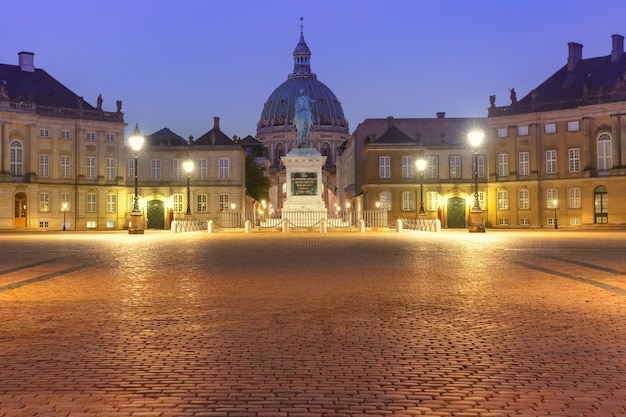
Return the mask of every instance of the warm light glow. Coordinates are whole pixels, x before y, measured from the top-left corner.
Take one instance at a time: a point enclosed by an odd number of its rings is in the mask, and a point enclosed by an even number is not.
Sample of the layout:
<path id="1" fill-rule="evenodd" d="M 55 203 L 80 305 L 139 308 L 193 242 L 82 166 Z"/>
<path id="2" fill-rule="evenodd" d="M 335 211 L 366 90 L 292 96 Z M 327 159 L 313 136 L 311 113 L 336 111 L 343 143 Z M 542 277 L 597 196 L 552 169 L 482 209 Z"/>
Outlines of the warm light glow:
<path id="1" fill-rule="evenodd" d="M 68 203 L 64 202 L 62 205 L 62 211 L 67 211 L 68 209 Z"/>
<path id="2" fill-rule="evenodd" d="M 480 146 L 484 138 L 484 132 L 481 130 L 473 130 L 475 131 L 470 131 L 467 136 L 471 146 L 474 148 L 476 148 Z"/>
<path id="3" fill-rule="evenodd" d="M 556 199 L 554 199 L 553 202 L 554 207 L 557 207 L 558 203 L 558 200 Z"/>
<path id="4" fill-rule="evenodd" d="M 377 209 L 380 208 L 380 202 L 377 201 L 375 204 Z"/>
<path id="5" fill-rule="evenodd" d="M 141 148 L 143 144 L 145 139 L 144 137 L 141 133 L 138 127 L 138 122 L 134 130 L 128 139 L 128 141 L 131 147 L 134 151 L 139 151 Z"/>
<path id="6" fill-rule="evenodd" d="M 234 210 L 236 207 L 235 203 L 232 203 L 230 207 L 231 207 L 231 210 Z"/>
<path id="7" fill-rule="evenodd" d="M 421 158 L 416 161 L 416 166 L 418 170 L 419 171 L 421 172 L 426 168 L 427 162 L 425 159 Z"/>
<path id="8" fill-rule="evenodd" d="M 351 206 L 351 203 L 350 202 L 346 202 L 346 209 L 349 210 Z"/>
<path id="9" fill-rule="evenodd" d="M 262 201 L 261 199 L 261 204 L 263 208 L 266 208 L 267 207 L 267 203 L 265 199 L 263 199 Z"/>
<path id="10" fill-rule="evenodd" d="M 189 174 L 193 171 L 195 165 L 193 161 L 190 159 L 188 159 L 183 162 L 183 168 L 186 173 Z"/>

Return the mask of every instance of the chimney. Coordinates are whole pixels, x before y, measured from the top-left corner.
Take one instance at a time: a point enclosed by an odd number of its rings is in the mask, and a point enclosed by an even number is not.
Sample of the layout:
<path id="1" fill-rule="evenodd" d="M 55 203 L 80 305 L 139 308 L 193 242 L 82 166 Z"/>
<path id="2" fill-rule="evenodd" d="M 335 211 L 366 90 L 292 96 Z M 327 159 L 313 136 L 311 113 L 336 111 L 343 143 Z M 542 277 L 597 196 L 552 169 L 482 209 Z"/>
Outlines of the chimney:
<path id="1" fill-rule="evenodd" d="M 612 37 L 612 43 L 611 62 L 614 62 L 619 60 L 624 51 L 624 36 L 617 34 L 613 34 Z"/>
<path id="2" fill-rule="evenodd" d="M 219 123 L 220 117 L 214 117 L 214 129 L 219 130 L 220 130 Z"/>
<path id="3" fill-rule="evenodd" d="M 22 71 L 29 72 L 33 72 L 35 71 L 34 62 L 34 54 L 35 53 L 22 51 L 18 53 L 19 61 L 19 66 Z"/>
<path id="4" fill-rule="evenodd" d="M 437 112 L 436 114 L 437 118 L 443 119 L 444 117 L 445 119 L 445 115 L 446 113 L 444 112 Z"/>
<path id="5" fill-rule="evenodd" d="M 576 65 L 582 58 L 582 51 L 583 45 L 575 42 L 568 43 L 569 53 L 567 65 L 567 71 L 573 71 Z"/>
<path id="6" fill-rule="evenodd" d="M 393 121 L 393 116 L 388 116 L 387 119 L 387 128 L 389 129 L 394 126 Z"/>

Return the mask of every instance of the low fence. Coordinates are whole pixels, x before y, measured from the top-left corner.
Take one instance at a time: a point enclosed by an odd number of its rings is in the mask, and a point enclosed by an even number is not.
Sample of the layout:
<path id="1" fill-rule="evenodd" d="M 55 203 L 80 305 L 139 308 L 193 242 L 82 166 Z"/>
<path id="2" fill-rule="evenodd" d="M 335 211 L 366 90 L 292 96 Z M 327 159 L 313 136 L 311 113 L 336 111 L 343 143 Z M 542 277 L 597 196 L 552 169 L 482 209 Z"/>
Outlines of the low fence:
<path id="1" fill-rule="evenodd" d="M 433 232 L 437 232 L 441 231 L 441 223 L 439 219 L 420 218 L 414 219 L 401 218 L 397 220 L 397 231 L 401 232 L 403 228 L 404 229 L 412 230 Z"/>
<path id="2" fill-rule="evenodd" d="M 207 230 L 208 224 L 207 220 L 173 220 L 170 227 L 170 230 L 175 233 L 187 232 L 196 231 L 203 231 Z"/>

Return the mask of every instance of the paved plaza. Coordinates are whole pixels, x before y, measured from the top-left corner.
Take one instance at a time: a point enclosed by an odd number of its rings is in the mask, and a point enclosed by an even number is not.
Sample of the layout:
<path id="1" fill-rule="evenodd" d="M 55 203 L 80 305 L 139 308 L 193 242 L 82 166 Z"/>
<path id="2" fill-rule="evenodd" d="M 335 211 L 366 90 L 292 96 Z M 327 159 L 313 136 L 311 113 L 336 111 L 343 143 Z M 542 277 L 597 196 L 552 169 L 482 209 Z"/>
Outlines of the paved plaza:
<path id="1" fill-rule="evenodd" d="M 468 233 L 464 230 L 440 232 L 308 233 L 176 233 L 147 231 L 145 235 L 129 235 L 123 232 L 91 233 L 0 233 L 0 417 L 173 417 L 213 417 L 516 416 L 626 416 L 626 232 L 562 231 Z"/>

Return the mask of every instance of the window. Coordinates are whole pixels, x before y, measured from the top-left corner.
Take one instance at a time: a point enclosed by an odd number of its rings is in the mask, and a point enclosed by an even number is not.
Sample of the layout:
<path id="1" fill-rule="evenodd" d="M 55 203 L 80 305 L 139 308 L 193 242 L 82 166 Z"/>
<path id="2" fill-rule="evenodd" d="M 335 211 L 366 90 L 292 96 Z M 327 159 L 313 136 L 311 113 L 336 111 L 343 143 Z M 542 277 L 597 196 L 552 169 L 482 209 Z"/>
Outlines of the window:
<path id="1" fill-rule="evenodd" d="M 172 163 L 173 168 L 172 177 L 173 180 L 179 180 L 183 178 L 182 161 L 181 159 L 173 159 L 173 165 Z"/>
<path id="2" fill-rule="evenodd" d="M 96 212 L 96 194 L 94 193 L 88 193 L 86 196 L 87 205 L 86 208 L 87 212 Z"/>
<path id="3" fill-rule="evenodd" d="M 89 141 L 94 141 L 96 140 L 95 133 L 93 132 L 86 132 L 86 140 Z"/>
<path id="4" fill-rule="evenodd" d="M 116 169 L 115 164 L 115 158 L 107 158 L 105 159 L 106 173 L 106 178 L 107 180 L 111 180 L 115 179 L 115 173 Z"/>
<path id="5" fill-rule="evenodd" d="M 530 221 L 529 218 L 520 218 L 520 223 L 518 224 L 525 226 L 526 226 L 530 225 Z"/>
<path id="6" fill-rule="evenodd" d="M 575 187 L 568 189 L 568 207 L 574 209 L 580 209 L 581 207 L 581 190 L 582 189 Z"/>
<path id="7" fill-rule="evenodd" d="M 572 149 L 568 149 L 568 161 L 569 171 L 570 173 L 579 172 L 580 170 L 580 148 L 570 148 Z"/>
<path id="8" fill-rule="evenodd" d="M 40 221 L 39 224 L 39 228 L 41 228 L 45 229 L 49 228 L 49 221 Z"/>
<path id="9" fill-rule="evenodd" d="M 135 175 L 135 161 L 134 159 L 130 159 L 129 162 L 129 167 L 128 178 L 133 179 L 134 181 Z"/>
<path id="10" fill-rule="evenodd" d="M 87 157 L 86 160 L 86 171 L 85 175 L 87 179 L 95 179 L 96 175 L 95 174 L 96 170 L 95 169 L 95 157 Z"/>
<path id="11" fill-rule="evenodd" d="M 478 192 L 479 207 L 482 209 L 484 209 L 484 203 L 485 193 L 481 191 Z"/>
<path id="12" fill-rule="evenodd" d="M 598 186 L 594 191 L 594 223 L 598 224 L 599 223 L 604 224 L 608 223 L 608 194 L 607 189 L 603 186 Z"/>
<path id="13" fill-rule="evenodd" d="M 159 159 L 152 159 L 151 162 L 151 180 L 161 180 L 161 160 Z"/>
<path id="14" fill-rule="evenodd" d="M 526 210 L 530 208 L 530 193 L 528 189 L 524 188 L 523 188 L 519 190 L 519 196 L 518 209 Z"/>
<path id="15" fill-rule="evenodd" d="M 43 155 L 39 155 L 39 176 L 45 178 L 49 177 L 49 155 L 41 154 Z"/>
<path id="16" fill-rule="evenodd" d="M 509 174 L 508 154 L 498 154 L 498 176 L 508 176 Z"/>
<path id="17" fill-rule="evenodd" d="M 546 207 L 549 209 L 553 209 L 557 207 L 558 205 L 558 190 L 554 188 L 551 188 L 546 190 Z"/>
<path id="18" fill-rule="evenodd" d="M 106 196 L 106 212 L 116 212 L 116 195 L 113 193 L 108 193 Z"/>
<path id="19" fill-rule="evenodd" d="M 544 131 L 547 135 L 548 134 L 556 133 L 556 123 L 546 123 L 544 127 Z"/>
<path id="20" fill-rule="evenodd" d="M 597 170 L 608 170 L 612 168 L 612 141 L 611 136 L 606 133 L 602 133 L 598 138 L 597 145 Z"/>
<path id="21" fill-rule="evenodd" d="M 15 177 L 19 177 L 23 176 L 23 149 L 22 145 L 19 141 L 15 140 L 10 143 L 10 169 L 11 175 Z"/>
<path id="22" fill-rule="evenodd" d="M 432 155 L 426 157 L 427 162 L 426 171 L 426 178 L 433 179 L 438 178 L 438 156 Z"/>
<path id="23" fill-rule="evenodd" d="M 569 121 L 567 124 L 567 130 L 571 132 L 580 130 L 579 121 Z"/>
<path id="24" fill-rule="evenodd" d="M 581 218 L 579 217 L 571 217 L 570 220 L 570 225 L 578 226 L 581 225 Z"/>
<path id="25" fill-rule="evenodd" d="M 89 229 L 95 229 L 97 227 L 97 223 L 94 221 L 87 221 L 86 223 L 86 227 Z"/>
<path id="26" fill-rule="evenodd" d="M 529 135 L 529 126 L 519 126 L 518 129 L 518 136 L 525 136 Z"/>
<path id="27" fill-rule="evenodd" d="M 402 178 L 412 178 L 414 174 L 413 173 L 413 168 L 414 166 L 413 161 L 413 157 L 411 156 L 402 156 Z"/>
<path id="28" fill-rule="evenodd" d="M 115 142 L 115 134 L 109 133 L 107 133 L 106 136 L 106 141 L 109 142 Z"/>
<path id="29" fill-rule="evenodd" d="M 42 212 L 49 212 L 50 210 L 49 204 L 50 196 L 49 198 L 49 193 L 45 192 L 43 192 L 39 194 L 39 211 Z"/>
<path id="30" fill-rule="evenodd" d="M 65 179 L 70 178 L 70 156 L 66 155 L 61 155 L 60 158 L 60 177 Z"/>
<path id="31" fill-rule="evenodd" d="M 389 178 L 391 177 L 390 172 L 390 157 L 388 156 L 379 156 L 379 178 Z"/>
<path id="32" fill-rule="evenodd" d="M 498 128 L 497 131 L 497 137 L 499 138 L 503 138 L 508 136 L 508 128 Z"/>
<path id="33" fill-rule="evenodd" d="M 174 194 L 172 197 L 173 209 L 174 212 L 183 212 L 184 203 L 183 202 L 184 200 L 182 192 L 178 194 Z"/>
<path id="34" fill-rule="evenodd" d="M 529 152 L 519 152 L 518 157 L 518 171 L 519 175 L 525 176 L 529 175 L 530 171 L 529 170 Z"/>
<path id="35" fill-rule="evenodd" d="M 499 225 L 504 226 L 508 225 L 509 224 L 508 219 L 504 218 L 502 218 L 498 219 L 498 221 Z"/>
<path id="36" fill-rule="evenodd" d="M 106 227 L 110 229 L 116 228 L 115 227 L 115 223 L 116 225 L 115 221 L 106 221 Z"/>
<path id="37" fill-rule="evenodd" d="M 61 139 L 69 139 L 71 138 L 71 134 L 69 130 L 61 130 L 60 135 Z"/>
<path id="38" fill-rule="evenodd" d="M 229 199 L 229 195 L 227 194 L 220 194 L 219 197 L 219 211 L 222 212 L 226 212 L 230 210 Z"/>
<path id="39" fill-rule="evenodd" d="M 509 201 L 508 190 L 498 190 L 497 195 L 498 202 L 497 200 L 498 211 L 499 210 L 508 210 L 509 206 Z"/>
<path id="40" fill-rule="evenodd" d="M 426 210 L 431 211 L 435 211 L 438 209 L 439 201 L 439 196 L 437 192 L 433 191 L 429 191 L 425 193 L 426 195 Z"/>
<path id="41" fill-rule="evenodd" d="M 70 194 L 68 193 L 61 193 L 61 206 L 62 208 L 65 203 L 66 207 L 66 211 L 70 211 L 70 206 L 71 208 L 70 201 Z"/>
<path id="42" fill-rule="evenodd" d="M 208 168 L 207 159 L 198 159 L 197 162 L 196 171 L 198 180 L 207 180 L 208 174 Z"/>
<path id="43" fill-rule="evenodd" d="M 546 174 L 556 174 L 557 172 L 557 151 L 555 150 L 547 150 L 545 154 L 546 156 Z"/>
<path id="44" fill-rule="evenodd" d="M 451 179 L 456 178 L 461 178 L 462 176 L 461 163 L 461 156 L 457 155 L 450 155 L 449 158 L 449 176 Z"/>
<path id="45" fill-rule="evenodd" d="M 199 194 L 196 199 L 197 201 L 197 206 L 196 211 L 199 212 L 207 212 L 207 200 L 208 202 L 207 194 Z"/>
<path id="46" fill-rule="evenodd" d="M 485 178 L 485 155 L 480 154 L 482 155 L 476 155 L 477 168 L 478 178 Z"/>
<path id="47" fill-rule="evenodd" d="M 405 211 L 415 211 L 415 193 L 411 191 L 406 191 L 402 193 L 402 210 Z"/>
<path id="48" fill-rule="evenodd" d="M 390 212 L 392 208 L 392 204 L 391 197 L 392 199 L 391 192 L 387 191 L 382 191 L 379 195 L 380 208 L 385 210 Z"/>
<path id="49" fill-rule="evenodd" d="M 218 179 L 222 180 L 226 180 L 229 179 L 229 159 L 227 158 L 220 158 L 218 162 L 219 166 Z"/>
<path id="50" fill-rule="evenodd" d="M 39 136 L 42 137 L 49 137 L 49 130 L 47 129 L 40 129 L 39 132 Z"/>

